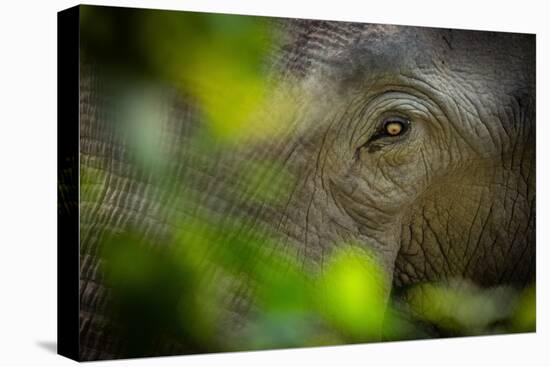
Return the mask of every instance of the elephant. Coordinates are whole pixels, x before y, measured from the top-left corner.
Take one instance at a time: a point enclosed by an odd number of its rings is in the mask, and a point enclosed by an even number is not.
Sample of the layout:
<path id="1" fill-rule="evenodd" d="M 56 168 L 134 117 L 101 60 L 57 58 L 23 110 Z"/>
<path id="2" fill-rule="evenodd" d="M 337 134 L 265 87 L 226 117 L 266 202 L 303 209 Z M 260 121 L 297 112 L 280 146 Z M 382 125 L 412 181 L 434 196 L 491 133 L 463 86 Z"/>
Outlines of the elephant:
<path id="1" fill-rule="evenodd" d="M 82 62 L 80 76 L 80 170 L 93 172 L 80 182 L 80 358 L 88 360 L 125 357 L 123 343 L 108 313 L 110 291 L 103 272 L 102 248 L 107 231 L 123 232 L 128 227 L 139 228 L 142 238 L 155 244 L 177 225 L 167 214 L 177 212 L 190 219 L 202 212 L 209 218 L 239 218 L 237 237 L 255 230 L 260 244 L 267 237 L 277 237 L 282 253 L 302 264 L 306 272 L 322 272 L 328 258 L 342 243 L 353 243 L 377 257 L 386 280 L 380 296 L 385 301 L 416 284 L 463 278 L 485 288 L 507 285 L 521 289 L 535 281 L 535 35 L 296 19 L 273 19 L 279 43 L 271 47 L 265 64 L 270 76 L 281 84 L 280 95 L 292 101 L 292 110 L 275 133 L 257 141 L 250 139 L 220 150 L 208 145 L 209 154 L 194 146 L 193 134 L 203 123 L 194 102 L 166 87 L 160 93 L 165 104 L 158 128 L 158 144 L 164 151 L 177 152 L 177 158 L 164 160 L 171 189 L 163 192 L 163 180 L 137 166 L 126 135 L 113 127 L 109 106 L 112 94 L 110 77 L 92 57 Z M 252 187 L 236 190 L 246 169 L 269 160 L 276 168 L 260 178 L 277 184 L 271 201 Z M 242 294 L 229 296 L 226 302 L 237 320 L 243 320 L 251 309 Z M 175 342 L 166 342 L 149 356 L 194 351 Z M 194 197 L 193 204 L 184 205 L 175 198 L 180 194 Z M 235 328 L 240 323 L 229 318 L 222 332 Z M 284 171 L 293 179 L 287 182 L 279 181 Z"/>

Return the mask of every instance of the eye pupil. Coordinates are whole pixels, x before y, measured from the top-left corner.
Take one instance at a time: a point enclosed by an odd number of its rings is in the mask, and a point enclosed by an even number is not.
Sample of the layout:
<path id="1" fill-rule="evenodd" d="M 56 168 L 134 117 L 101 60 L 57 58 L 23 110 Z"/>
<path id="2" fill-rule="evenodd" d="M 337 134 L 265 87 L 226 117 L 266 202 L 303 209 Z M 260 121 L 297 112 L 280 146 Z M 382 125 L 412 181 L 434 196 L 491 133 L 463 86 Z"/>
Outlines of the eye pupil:
<path id="1" fill-rule="evenodd" d="M 385 125 L 384 127 L 387 134 L 391 136 L 396 136 L 400 134 L 403 130 L 404 126 L 402 122 L 398 121 L 388 121 Z"/>

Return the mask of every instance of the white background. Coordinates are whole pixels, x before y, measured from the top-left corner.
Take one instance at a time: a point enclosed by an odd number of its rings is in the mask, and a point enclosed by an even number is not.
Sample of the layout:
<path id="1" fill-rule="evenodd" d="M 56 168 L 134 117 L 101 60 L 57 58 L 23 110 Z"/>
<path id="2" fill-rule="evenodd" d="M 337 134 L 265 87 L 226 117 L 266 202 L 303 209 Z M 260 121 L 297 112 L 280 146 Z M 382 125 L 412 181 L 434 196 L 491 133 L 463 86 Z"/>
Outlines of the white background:
<path id="1" fill-rule="evenodd" d="M 41 366 L 70 365 L 74 362 L 54 354 L 56 337 L 56 24 L 56 12 L 77 3 L 55 0 L 3 2 L 0 13 L 0 251 L 0 366 Z M 537 171 L 538 175 L 537 226 L 538 330 L 536 334 L 377 344 L 309 349 L 158 358 L 109 362 L 99 362 L 103 365 L 168 366 L 213 366 L 316 365 L 369 366 L 388 365 L 487 366 L 550 365 L 550 360 L 548 270 L 544 267 L 550 264 L 546 247 L 549 238 L 548 211 L 550 204 L 545 190 L 550 186 L 548 168 L 550 127 L 548 123 L 549 73 L 543 66 L 549 66 L 549 49 L 548 10 L 543 8 L 546 1 L 470 1 L 370 0 L 354 1 L 340 0 L 324 3 L 317 1 L 246 0 L 192 1 L 112 1 L 92 1 L 98 4 L 164 8 L 265 15 L 464 28 L 499 30 L 537 33 Z"/>

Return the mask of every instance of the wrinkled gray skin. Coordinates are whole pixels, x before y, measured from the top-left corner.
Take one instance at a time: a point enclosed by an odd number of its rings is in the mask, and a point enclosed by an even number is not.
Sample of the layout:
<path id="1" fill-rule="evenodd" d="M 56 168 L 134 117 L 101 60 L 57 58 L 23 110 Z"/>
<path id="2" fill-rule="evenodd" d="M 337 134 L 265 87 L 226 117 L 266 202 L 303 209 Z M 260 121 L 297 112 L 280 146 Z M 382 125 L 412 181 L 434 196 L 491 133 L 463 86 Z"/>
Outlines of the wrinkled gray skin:
<path id="1" fill-rule="evenodd" d="M 284 37 L 282 47 L 274 50 L 272 68 L 275 78 L 296 82 L 308 96 L 293 117 L 291 131 L 269 141 L 205 162 L 196 157 L 171 163 L 175 179 L 181 167 L 194 167 L 182 190 L 195 193 L 201 207 L 242 218 L 246 227 L 278 235 L 287 252 L 315 269 L 321 269 L 325 258 L 337 243 L 354 242 L 367 247 L 382 261 L 394 291 L 424 281 L 466 278 L 484 287 L 506 284 L 522 287 L 535 277 L 535 37 L 528 35 L 298 20 L 279 24 Z M 81 166 L 99 168 L 108 177 L 95 202 L 81 202 L 81 358 L 88 359 L 116 357 L 120 346 L 105 330 L 105 290 L 99 270 L 98 246 L 105 231 L 133 226 L 140 228 L 149 239 L 161 238 L 171 224 L 163 220 L 160 208 L 172 205 L 173 200 L 156 192 L 148 177 L 131 165 L 124 139 L 115 137 L 101 106 L 109 101 L 95 70 L 83 67 L 81 77 Z M 232 164 L 253 157 L 277 159 L 299 179 L 280 205 L 261 204 L 247 196 L 236 198 L 222 193 L 235 174 Z M 199 123 L 191 106 L 177 100 L 164 137 L 166 147 L 185 145 L 193 125 Z M 403 137 L 368 140 L 378 132 L 385 117 L 403 116 L 411 121 L 410 129 Z M 233 297 L 235 309 L 247 309 Z M 179 350 L 171 346 L 161 352 L 168 353 Z"/>

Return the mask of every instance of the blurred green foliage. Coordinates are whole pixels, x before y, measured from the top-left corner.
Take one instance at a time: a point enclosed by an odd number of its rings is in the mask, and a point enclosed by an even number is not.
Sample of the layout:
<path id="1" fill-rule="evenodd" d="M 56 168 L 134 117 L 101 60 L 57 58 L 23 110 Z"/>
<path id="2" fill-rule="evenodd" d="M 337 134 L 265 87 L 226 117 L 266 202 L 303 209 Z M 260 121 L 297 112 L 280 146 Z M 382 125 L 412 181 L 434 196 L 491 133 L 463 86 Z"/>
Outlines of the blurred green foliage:
<path id="1" fill-rule="evenodd" d="M 396 308 L 385 296 L 387 284 L 382 271 L 372 254 L 362 248 L 344 244 L 331 255 L 322 272 L 307 272 L 295 258 L 289 258 L 276 243 L 260 239 L 255 232 L 238 232 L 244 225 L 236 221 L 223 227 L 198 220 L 182 223 L 177 235 L 167 242 L 148 243 L 135 233 L 112 237 L 104 244 L 105 276 L 113 291 L 114 309 L 129 345 L 128 355 L 142 355 L 154 350 L 159 334 L 185 345 L 192 352 L 223 351 L 324 345 L 443 336 L 458 336 L 535 331 L 534 292 L 532 288 L 520 293 L 510 288 L 502 287 L 484 290 L 464 281 L 447 284 L 425 284 L 414 287 L 409 291 L 406 308 Z M 236 304 L 245 304 L 249 312 L 246 322 L 238 328 L 231 323 Z M 219 338 L 221 328 L 236 327 L 231 338 Z"/>
<path id="2" fill-rule="evenodd" d="M 82 47 L 85 57 L 90 56 L 97 64 L 109 66 L 116 75 L 126 74 L 138 79 L 161 81 L 176 87 L 183 93 L 193 98 L 202 109 L 213 135 L 223 140 L 233 141 L 260 132 L 269 133 L 275 130 L 268 118 L 258 122 L 260 109 L 270 102 L 268 91 L 269 82 L 264 70 L 266 54 L 273 40 L 266 18 L 172 11 L 83 6 L 81 14 L 81 31 Z"/>
<path id="3" fill-rule="evenodd" d="M 384 273 L 374 257 L 370 256 L 365 252 L 356 249 L 348 250 L 343 246 L 343 250 L 337 251 L 328 262 L 322 281 L 320 289 L 321 294 L 320 304 L 324 306 L 324 316 L 340 330 L 354 340 L 360 341 L 371 340 L 379 340 L 386 306 L 387 286 L 388 280 L 384 278 Z"/>
<path id="4" fill-rule="evenodd" d="M 106 261 L 103 271 L 113 294 L 111 310 L 125 339 L 128 356 L 142 356 L 158 352 L 157 345 L 159 337 L 164 337 L 178 341 L 188 347 L 190 352 L 205 352 L 217 349 L 212 335 L 216 318 L 213 306 L 217 304 L 214 294 L 204 294 L 208 289 L 201 284 L 201 275 L 189 264 L 181 261 L 166 249 L 156 247 L 159 243 L 149 243 L 141 238 L 135 237 L 136 233 L 125 233 L 111 236 L 103 242 L 103 256 Z M 206 299 L 213 303 L 205 304 Z"/>
<path id="5" fill-rule="evenodd" d="M 435 325 L 447 335 L 478 335 L 511 332 L 519 330 L 514 324 L 518 314 L 528 313 L 534 318 L 534 310 L 529 309 L 528 305 L 530 301 L 511 287 L 501 286 L 488 289 L 482 289 L 465 280 L 456 280 L 452 282 L 439 284 L 421 284 L 408 291 L 407 298 L 411 312 L 417 315 L 421 319 Z M 529 329 L 534 330 L 534 324 L 530 324 Z"/>
<path id="6" fill-rule="evenodd" d="M 536 289 L 535 285 L 532 285 L 521 292 L 517 300 L 512 314 L 510 331 L 519 332 L 531 332 L 536 330 Z"/>
<path id="7" fill-rule="evenodd" d="M 108 283 L 113 288 L 114 309 L 129 342 L 131 355 L 154 349 L 152 336 L 168 335 L 190 347 L 192 351 L 225 350 L 308 346 L 381 340 L 381 329 L 385 311 L 385 302 L 382 293 L 383 275 L 374 258 L 366 251 L 353 246 L 343 246 L 330 261 L 325 272 L 313 273 L 304 270 L 302 264 L 286 255 L 275 242 L 260 240 L 253 231 L 247 234 L 238 231 L 242 223 L 225 224 L 224 228 L 202 221 L 194 220 L 182 224 L 177 235 L 168 242 L 148 243 L 134 233 L 113 236 L 105 242 L 102 257 L 106 260 L 104 270 Z M 242 286 L 247 288 L 246 299 L 254 308 L 251 319 L 237 334 L 238 339 L 222 340 L 215 338 L 220 324 L 230 315 L 231 303 L 226 297 L 242 291 Z"/>
<path id="8" fill-rule="evenodd" d="M 428 337 L 436 326 L 440 335 L 475 335 L 499 332 L 533 331 L 535 327 L 535 287 L 521 293 L 506 287 L 484 290 L 462 281 L 438 284 L 423 284 L 406 291 L 407 304 L 387 297 L 389 285 L 375 256 L 359 244 L 342 244 L 326 258 L 322 269 L 311 269 L 285 251 L 280 241 L 237 217 L 229 215 L 211 216 L 199 211 L 193 216 L 183 216 L 166 208 L 162 213 L 171 229 L 162 237 L 152 241 L 138 228 L 128 228 L 122 233 L 111 233 L 101 243 L 102 270 L 111 291 L 112 309 L 120 332 L 126 336 L 128 357 L 157 353 L 164 340 L 177 341 L 187 347 L 189 352 L 308 346 Z M 169 181 L 168 163 L 180 157 L 164 150 L 162 125 L 169 111 L 162 85 L 169 85 L 197 105 L 207 126 L 206 137 L 228 143 L 241 143 L 243 138 L 268 139 L 282 131 L 295 103 L 286 91 L 293 86 L 272 85 L 264 71 L 264 61 L 272 41 L 265 18 L 253 17 L 83 6 L 81 32 L 84 57 L 112 71 L 119 81 L 113 103 L 116 107 L 114 116 L 120 135 L 129 136 L 128 147 L 160 190 L 165 190 L 173 206 L 193 208 L 198 206 L 197 198 L 177 190 L 186 184 L 185 179 Z M 296 179 L 278 161 L 265 158 L 237 167 L 233 197 L 249 198 L 257 205 L 274 204 L 296 185 Z M 95 202 L 107 181 L 101 170 L 83 166 L 81 170 L 82 201 Z M 187 153 L 214 160 L 218 150 L 209 150 L 198 144 L 187 148 Z M 232 328 L 240 324 L 233 332 L 233 338 L 220 338 L 220 328 Z M 239 313 L 248 313 L 247 322 L 239 322 Z M 278 107 L 266 110 L 268 104 Z M 197 133 L 197 141 L 205 137 Z"/>
<path id="9" fill-rule="evenodd" d="M 134 234 L 113 237 L 104 245 L 105 275 L 112 286 L 117 311 L 122 315 L 122 324 L 128 327 L 127 336 L 133 351 L 140 354 L 152 347 L 151 336 L 169 334 L 195 351 L 238 350 L 321 345 L 428 337 L 432 335 L 420 325 L 404 321 L 403 317 L 424 321 L 430 327 L 437 326 L 440 335 L 451 336 L 533 331 L 535 327 L 534 288 L 518 293 L 511 288 L 501 287 L 483 290 L 465 281 L 458 281 L 447 284 L 423 284 L 412 288 L 407 296 L 407 309 L 398 309 L 386 301 L 387 282 L 380 267 L 371 253 L 357 246 L 344 244 L 332 254 L 322 272 L 309 272 L 294 258 L 289 258 L 275 241 L 270 242 L 253 231 L 242 232 L 244 225 L 238 221 L 220 223 L 197 219 L 181 223 L 178 232 L 170 241 L 149 243 Z M 244 328 L 236 333 L 237 339 L 217 340 L 218 328 L 227 319 L 234 304 L 227 298 L 244 291 L 246 300 L 255 308 L 251 318 Z"/>

